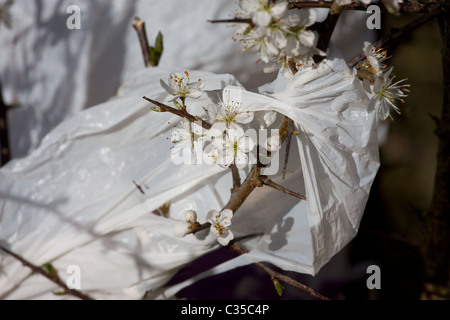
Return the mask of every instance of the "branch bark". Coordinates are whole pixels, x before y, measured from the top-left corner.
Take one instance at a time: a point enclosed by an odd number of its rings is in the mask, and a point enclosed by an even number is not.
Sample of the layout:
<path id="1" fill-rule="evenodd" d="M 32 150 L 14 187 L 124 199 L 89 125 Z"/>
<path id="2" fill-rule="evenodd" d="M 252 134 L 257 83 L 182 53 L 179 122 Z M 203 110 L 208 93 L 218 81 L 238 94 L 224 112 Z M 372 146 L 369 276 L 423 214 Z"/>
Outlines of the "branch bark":
<path id="1" fill-rule="evenodd" d="M 339 6 L 336 0 L 334 0 L 331 4 L 329 13 L 327 17 L 324 21 L 320 23 L 316 23 L 314 26 L 319 33 L 319 37 L 316 48 L 326 53 L 333 33 L 343 9 L 343 6 Z M 319 63 L 326 58 L 326 55 L 322 56 L 323 55 L 314 55 L 314 62 Z"/>
<path id="2" fill-rule="evenodd" d="M 161 112 L 168 112 L 176 115 L 182 118 L 184 118 L 192 122 L 200 122 L 203 128 L 208 130 L 212 127 L 209 123 L 190 114 L 187 111 L 174 108 L 171 107 L 157 101 L 144 96 L 143 99 L 151 103 L 160 108 Z"/>
<path id="3" fill-rule="evenodd" d="M 261 176 L 260 178 L 264 185 L 268 186 L 282 192 L 305 201 L 308 199 L 306 197 L 284 187 L 274 182 L 266 176 Z"/>
<path id="4" fill-rule="evenodd" d="M 150 47 L 146 31 L 145 22 L 142 20 L 136 17 L 135 22 L 132 26 L 136 31 L 137 32 L 144 60 L 144 63 L 146 67 L 148 67 L 152 66 L 149 49 Z"/>

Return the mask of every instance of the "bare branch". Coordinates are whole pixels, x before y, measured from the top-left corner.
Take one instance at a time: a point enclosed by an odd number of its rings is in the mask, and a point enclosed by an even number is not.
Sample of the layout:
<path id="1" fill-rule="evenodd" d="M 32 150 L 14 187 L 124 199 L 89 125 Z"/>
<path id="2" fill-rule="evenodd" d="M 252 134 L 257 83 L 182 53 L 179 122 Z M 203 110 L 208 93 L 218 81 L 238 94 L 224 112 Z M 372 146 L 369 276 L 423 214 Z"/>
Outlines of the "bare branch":
<path id="1" fill-rule="evenodd" d="M 43 269 L 36 266 L 22 257 L 0 245 L 0 249 L 12 256 L 19 261 L 25 266 L 30 268 L 34 272 L 39 274 L 45 277 L 56 284 L 64 290 L 64 293 L 73 295 L 83 300 L 93 300 L 92 298 L 85 294 L 79 291 L 74 289 L 70 289 L 66 284 L 59 279 L 59 277 L 54 277 L 50 275 L 45 271 Z"/>
<path id="2" fill-rule="evenodd" d="M 445 1 L 442 5 L 435 3 L 430 3 L 427 7 L 428 12 L 417 19 L 411 22 L 400 28 L 393 28 L 389 33 L 385 35 L 377 41 L 372 44 L 374 47 L 379 48 L 384 47 L 384 48 L 392 46 L 398 42 L 403 39 L 406 34 L 427 23 L 433 20 L 439 16 L 449 11 L 450 7 L 450 1 Z M 361 50 L 361 52 L 347 63 L 349 67 L 353 67 L 366 58 L 365 54 Z"/>
<path id="3" fill-rule="evenodd" d="M 442 4 L 435 2 L 421 2 L 416 1 L 412 2 L 408 2 L 400 3 L 399 6 L 400 6 L 399 13 L 406 13 L 410 14 L 415 13 L 427 13 L 433 11 L 437 7 L 442 6 Z M 332 4 L 331 2 L 320 1 L 316 2 L 306 1 L 299 2 L 289 2 L 289 9 L 293 9 L 312 8 L 331 8 Z M 353 3 L 343 6 L 343 9 L 346 10 L 366 11 L 368 7 L 373 4 L 365 4 L 358 2 L 353 2 Z M 387 10 L 384 6 L 380 6 L 380 9 L 385 12 L 387 12 Z M 376 3 L 374 4 L 378 5 L 381 3 Z"/>
<path id="4" fill-rule="evenodd" d="M 142 51 L 145 66 L 148 67 L 152 66 L 149 49 L 150 45 L 149 44 L 145 26 L 145 21 L 142 20 L 138 18 L 135 18 L 135 22 L 133 25 L 133 27 L 136 31 L 137 32 Z"/>
<path id="5" fill-rule="evenodd" d="M 306 201 L 307 199 L 306 197 L 288 189 L 274 182 L 266 176 L 260 176 L 261 180 L 264 184 L 265 185 L 280 191 L 287 194 Z"/>
<path id="6" fill-rule="evenodd" d="M 212 24 L 219 23 L 244 23 L 248 24 L 253 25 L 253 23 L 252 19 L 240 18 L 235 18 L 231 19 L 227 19 L 213 20 L 208 20 L 209 23 L 214 23 Z"/>
<path id="7" fill-rule="evenodd" d="M 330 299 L 318 293 L 311 288 L 295 280 L 274 270 L 263 263 L 257 262 L 253 264 L 255 265 L 266 273 L 273 278 L 285 283 L 286 284 L 296 288 L 313 297 L 320 300 L 330 300 Z M 229 248 L 240 255 L 246 254 L 249 252 L 244 249 L 236 242 L 229 246 Z"/>
<path id="8" fill-rule="evenodd" d="M 322 22 L 315 24 L 315 27 L 319 34 L 319 38 L 317 44 L 317 49 L 322 51 L 327 52 L 328 47 L 335 28 L 339 19 L 340 15 L 343 10 L 343 7 L 338 5 L 336 0 L 331 3 L 330 11 L 326 19 Z M 315 55 L 313 58 L 316 63 L 321 62 L 327 56 L 319 55 Z"/>
<path id="9" fill-rule="evenodd" d="M 205 129 L 209 130 L 212 126 L 210 124 L 203 120 L 188 113 L 187 111 L 174 108 L 171 107 L 157 101 L 144 96 L 143 99 L 155 105 L 160 108 L 161 112 L 168 112 L 176 115 L 182 118 L 184 118 L 192 122 L 201 122 L 201 126 Z"/>

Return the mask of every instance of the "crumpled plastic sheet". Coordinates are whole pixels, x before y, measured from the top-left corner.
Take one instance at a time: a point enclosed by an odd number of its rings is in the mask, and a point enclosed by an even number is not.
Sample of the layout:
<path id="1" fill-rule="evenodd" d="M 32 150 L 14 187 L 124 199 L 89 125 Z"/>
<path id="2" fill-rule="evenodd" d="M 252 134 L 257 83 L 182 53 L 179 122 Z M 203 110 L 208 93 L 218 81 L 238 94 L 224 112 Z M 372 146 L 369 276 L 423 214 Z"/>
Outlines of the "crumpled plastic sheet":
<path id="1" fill-rule="evenodd" d="M 230 171 L 215 165 L 175 165 L 170 158 L 170 134 L 180 119 L 172 114 L 153 112 L 143 96 L 167 103 L 171 98 L 160 85 L 160 79 L 166 80 L 172 70 L 153 68 L 140 71 L 127 80 L 113 99 L 76 115 L 62 123 L 48 135 L 40 146 L 26 158 L 13 161 L 0 170 L 0 243 L 37 266 L 50 262 L 64 282 L 68 277 L 67 266 L 76 265 L 81 269 L 81 291 L 97 299 L 139 299 L 147 293 L 154 298 L 166 298 L 197 279 L 256 261 L 268 261 L 284 269 L 313 275 L 355 236 L 378 165 L 375 112 L 367 109 L 367 98 L 353 75 L 339 58 L 330 58 L 315 68 L 301 72 L 287 85 L 281 80 L 260 89 L 260 94 L 248 92 L 230 75 L 190 71 L 191 79 L 201 78 L 206 84 L 206 93 L 198 100 L 189 100 L 188 105 L 198 109 L 218 99 L 222 89 L 228 87 L 242 94 L 244 106 L 256 111 L 275 110 L 292 118 L 301 132 L 292 150 L 284 181 L 279 173 L 271 178 L 283 185 L 305 195 L 308 202 L 290 197 L 268 187 L 258 188 L 234 215 L 232 229 L 236 238 L 257 234 L 243 242 L 249 252 L 171 288 L 163 287 L 179 269 L 196 258 L 220 247 L 208 230 L 181 238 L 171 235 L 175 219 L 183 219 L 185 210 L 197 210 L 199 222 L 203 222 L 209 209 L 220 210 L 228 200 L 232 183 Z M 52 293 L 59 289 L 47 279 L 33 273 L 8 254 L 0 251 L 0 297 L 5 299 L 70 299 L 69 295 L 57 296 Z M 169 219 L 151 213 L 167 202 L 171 203 Z M 140 194 L 133 182 L 142 185 L 145 195 Z"/>
<path id="2" fill-rule="evenodd" d="M 23 157 L 39 146 L 44 136 L 61 122 L 82 110 L 105 101 L 113 95 L 126 77 L 138 71 L 144 65 L 136 32 L 132 27 L 134 17 L 138 16 L 146 22 L 149 41 L 153 43 L 159 30 L 164 35 L 164 52 L 159 65 L 169 68 L 186 68 L 221 73 L 233 73 L 248 89 L 273 80 L 273 74 L 262 74 L 263 64 L 256 64 L 258 55 L 237 54 L 243 47 L 231 40 L 236 28 L 221 24 L 213 25 L 206 20 L 233 18 L 237 10 L 236 1 L 184 0 L 137 0 L 121 1 L 99 0 L 78 0 L 74 2 L 55 0 L 38 1 L 30 0 L 15 1 L 10 10 L 12 22 L 11 30 L 1 25 L 0 38 L 0 73 L 5 101 L 11 103 L 17 100 L 20 106 L 8 112 L 12 156 L 16 158 Z M 365 12 L 347 12 L 341 14 L 333 39 L 349 60 L 360 52 L 364 41 L 370 40 L 373 32 L 365 27 L 367 16 Z M 81 30 L 68 30 L 65 23 L 71 15 L 66 13 L 68 5 L 78 5 L 81 10 Z M 327 9 L 316 9 L 320 21 L 326 18 Z"/>

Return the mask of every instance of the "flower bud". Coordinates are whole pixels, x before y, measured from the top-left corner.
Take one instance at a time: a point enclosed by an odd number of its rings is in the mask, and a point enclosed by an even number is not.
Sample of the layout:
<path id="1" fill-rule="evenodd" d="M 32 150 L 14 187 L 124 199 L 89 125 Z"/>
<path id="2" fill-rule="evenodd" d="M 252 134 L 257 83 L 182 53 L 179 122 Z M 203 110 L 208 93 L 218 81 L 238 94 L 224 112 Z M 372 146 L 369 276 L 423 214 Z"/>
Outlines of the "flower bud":
<path id="1" fill-rule="evenodd" d="M 187 222 L 180 220 L 178 220 L 174 225 L 173 229 L 173 233 L 175 237 L 181 238 L 185 236 L 191 231 L 190 228 L 190 224 Z"/>
<path id="2" fill-rule="evenodd" d="M 197 214 L 196 212 L 192 210 L 189 210 L 185 212 L 185 217 L 187 222 L 192 223 L 193 223 L 197 222 Z"/>

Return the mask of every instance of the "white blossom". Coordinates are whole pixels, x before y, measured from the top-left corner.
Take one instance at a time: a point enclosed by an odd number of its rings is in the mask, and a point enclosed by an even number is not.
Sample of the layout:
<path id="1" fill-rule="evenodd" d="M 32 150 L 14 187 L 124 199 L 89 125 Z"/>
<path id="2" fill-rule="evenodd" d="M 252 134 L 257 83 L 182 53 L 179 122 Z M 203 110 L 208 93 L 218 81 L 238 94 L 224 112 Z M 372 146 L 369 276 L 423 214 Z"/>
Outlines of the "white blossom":
<path id="1" fill-rule="evenodd" d="M 203 90 L 206 84 L 200 79 L 195 82 L 190 82 L 190 76 L 187 70 L 183 74 L 175 73 L 171 73 L 169 77 L 168 86 L 166 89 L 171 95 L 175 96 L 174 100 L 179 97 L 184 98 L 188 97 L 197 99 L 203 94 Z"/>
<path id="2" fill-rule="evenodd" d="M 280 19 L 284 14 L 287 10 L 288 4 L 288 0 L 278 0 L 274 1 L 268 0 L 240 0 L 238 4 L 241 10 L 242 10 L 239 16 L 243 18 L 251 18 L 253 23 L 257 26 L 265 27 L 268 26 L 272 19 Z"/>
<path id="3" fill-rule="evenodd" d="M 381 75 L 385 71 L 386 67 L 383 61 L 388 60 L 387 51 L 381 48 L 375 48 L 371 43 L 366 41 L 364 44 L 363 51 L 366 55 L 366 59 L 362 65 L 359 68 L 373 74 L 377 75 Z"/>
<path id="4" fill-rule="evenodd" d="M 233 216 L 233 212 L 229 209 L 225 209 L 219 213 L 219 212 L 215 210 L 211 210 L 207 215 L 206 220 L 211 224 L 210 231 L 212 234 L 216 236 L 218 241 L 221 245 L 225 246 L 235 237 L 229 228 L 231 224 L 231 220 Z"/>
<path id="5" fill-rule="evenodd" d="M 317 34 L 306 29 L 316 22 L 316 10 L 300 10 L 298 14 L 286 14 L 288 5 L 288 1 L 250 0 L 241 0 L 239 3 L 243 12 L 238 16 L 253 20 L 251 25 L 244 24 L 240 31 L 237 32 L 237 38 L 244 46 L 244 51 L 255 52 L 259 54 L 261 61 L 266 63 L 272 62 L 274 63 L 263 71 L 267 72 L 272 72 L 282 68 L 289 70 L 288 64 L 291 60 L 295 65 L 300 61 L 310 60 L 314 54 L 323 54 L 315 48 L 317 43 Z"/>
<path id="6" fill-rule="evenodd" d="M 239 169 L 246 167 L 248 163 L 248 157 L 247 153 L 251 151 L 254 147 L 254 143 L 252 139 L 244 134 L 244 131 L 241 129 L 231 129 L 226 131 L 226 135 L 215 137 L 212 143 L 215 148 L 219 151 L 219 156 L 217 162 L 220 165 L 224 166 L 228 166 L 234 163 Z"/>
<path id="7" fill-rule="evenodd" d="M 237 130 L 241 128 L 238 124 L 247 124 L 251 122 L 254 117 L 254 113 L 247 110 L 241 110 L 241 104 L 240 97 L 234 97 L 231 95 L 229 90 L 225 89 L 223 91 L 222 100 L 218 103 L 209 107 L 208 112 L 210 119 L 213 125 L 210 131 L 210 135 L 218 135 L 225 131 L 229 129 L 235 129 Z"/>
<path id="8" fill-rule="evenodd" d="M 405 79 L 401 80 L 397 82 L 393 83 L 394 76 L 391 77 L 391 73 L 393 69 L 392 67 L 381 77 L 377 77 L 374 84 L 372 89 L 373 95 L 370 102 L 376 109 L 379 116 L 381 120 L 386 120 L 388 117 L 392 119 L 390 111 L 391 107 L 399 114 L 401 114 L 400 110 L 395 104 L 396 100 L 404 103 L 404 98 L 408 96 L 409 89 L 410 85 L 402 83 L 407 80 Z"/>
<path id="9" fill-rule="evenodd" d="M 203 145 L 207 135 L 206 130 L 200 125 L 196 123 L 191 122 L 183 118 L 179 124 L 172 133 L 171 140 L 174 145 L 172 149 L 172 157 L 176 157 L 178 154 L 182 153 L 184 158 L 188 159 L 190 164 L 197 164 L 198 156 L 203 148 Z"/>

